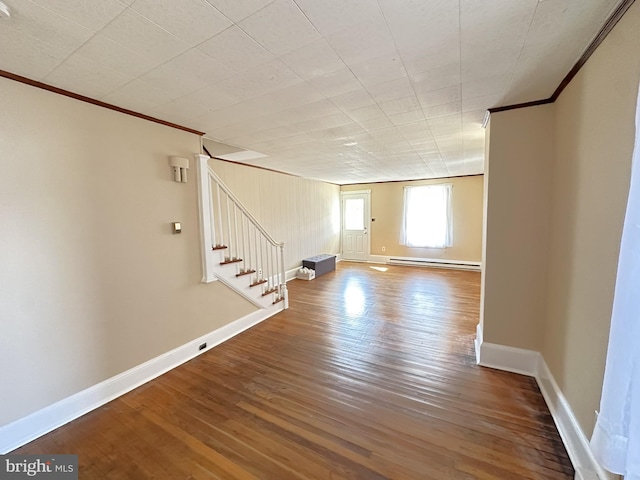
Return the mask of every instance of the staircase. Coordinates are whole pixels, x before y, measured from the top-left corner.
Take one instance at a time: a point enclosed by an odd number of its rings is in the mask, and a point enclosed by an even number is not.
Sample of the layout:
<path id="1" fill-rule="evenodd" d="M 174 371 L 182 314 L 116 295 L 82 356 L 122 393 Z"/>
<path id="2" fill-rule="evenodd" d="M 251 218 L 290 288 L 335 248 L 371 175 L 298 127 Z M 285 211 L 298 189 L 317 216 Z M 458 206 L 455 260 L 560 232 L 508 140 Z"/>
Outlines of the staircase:
<path id="1" fill-rule="evenodd" d="M 203 283 L 220 281 L 238 293 L 257 307 L 265 310 L 265 318 L 288 307 L 284 257 L 284 244 L 274 240 L 242 204 L 209 166 L 207 155 L 194 155 L 198 166 L 198 186 L 200 209 L 200 223 L 203 252 Z"/>

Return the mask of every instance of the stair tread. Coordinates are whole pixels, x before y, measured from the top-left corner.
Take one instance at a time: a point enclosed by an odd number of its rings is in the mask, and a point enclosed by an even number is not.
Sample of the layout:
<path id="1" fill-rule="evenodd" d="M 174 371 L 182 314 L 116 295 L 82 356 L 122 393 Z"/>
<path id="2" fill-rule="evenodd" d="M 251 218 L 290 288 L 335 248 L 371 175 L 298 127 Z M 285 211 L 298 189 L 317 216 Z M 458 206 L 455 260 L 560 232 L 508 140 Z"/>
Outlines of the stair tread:
<path id="1" fill-rule="evenodd" d="M 220 265 L 224 265 L 229 264 L 241 262 L 243 261 L 243 260 L 239 258 L 237 259 L 227 259 L 221 262 L 220 261 Z"/>
<path id="2" fill-rule="evenodd" d="M 212 250 L 219 250 L 225 249 L 229 248 L 225 245 L 216 245 L 212 247 Z"/>
<path id="3" fill-rule="evenodd" d="M 255 273 L 255 270 L 249 269 L 251 270 L 248 270 L 242 271 L 236 274 L 236 277 L 238 277 L 246 275 Z"/>
<path id="4" fill-rule="evenodd" d="M 269 290 L 265 290 L 267 291 L 263 292 L 262 296 L 266 296 L 272 293 L 274 293 L 278 291 L 278 288 L 276 287 Z"/>
<path id="5" fill-rule="evenodd" d="M 284 301 L 284 297 L 280 297 L 282 298 L 279 298 L 273 301 L 272 304 L 274 304 L 274 305 L 280 302 Z"/>
<path id="6" fill-rule="evenodd" d="M 250 288 L 251 287 L 257 286 L 262 284 L 267 283 L 267 280 L 265 279 L 261 279 L 263 280 L 256 281 L 250 284 Z"/>

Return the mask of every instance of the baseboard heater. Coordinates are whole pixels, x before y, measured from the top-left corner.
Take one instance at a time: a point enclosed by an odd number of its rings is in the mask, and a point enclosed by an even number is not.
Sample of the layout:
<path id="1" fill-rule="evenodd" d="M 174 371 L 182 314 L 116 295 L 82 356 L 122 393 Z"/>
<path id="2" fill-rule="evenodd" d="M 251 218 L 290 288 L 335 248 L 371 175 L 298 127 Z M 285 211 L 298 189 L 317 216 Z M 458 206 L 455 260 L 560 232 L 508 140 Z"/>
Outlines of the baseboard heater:
<path id="1" fill-rule="evenodd" d="M 447 268 L 463 270 L 472 270 L 477 271 L 481 270 L 481 263 L 477 262 L 460 261 L 441 259 L 426 259 L 416 258 L 390 257 L 388 263 L 388 264 L 395 265 L 402 265 L 419 266 L 430 267 Z"/>

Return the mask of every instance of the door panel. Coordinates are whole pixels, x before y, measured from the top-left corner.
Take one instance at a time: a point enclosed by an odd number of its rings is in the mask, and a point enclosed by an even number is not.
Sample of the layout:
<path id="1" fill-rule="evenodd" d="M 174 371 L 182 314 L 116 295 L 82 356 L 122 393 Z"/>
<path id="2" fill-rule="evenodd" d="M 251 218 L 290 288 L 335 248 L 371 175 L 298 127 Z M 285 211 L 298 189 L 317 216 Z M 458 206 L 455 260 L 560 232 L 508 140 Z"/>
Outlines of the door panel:
<path id="1" fill-rule="evenodd" d="M 368 234 L 370 219 L 370 194 L 368 190 L 361 192 L 342 192 L 342 258 L 346 260 L 359 260 L 364 261 L 369 259 L 370 249 L 370 243 Z"/>

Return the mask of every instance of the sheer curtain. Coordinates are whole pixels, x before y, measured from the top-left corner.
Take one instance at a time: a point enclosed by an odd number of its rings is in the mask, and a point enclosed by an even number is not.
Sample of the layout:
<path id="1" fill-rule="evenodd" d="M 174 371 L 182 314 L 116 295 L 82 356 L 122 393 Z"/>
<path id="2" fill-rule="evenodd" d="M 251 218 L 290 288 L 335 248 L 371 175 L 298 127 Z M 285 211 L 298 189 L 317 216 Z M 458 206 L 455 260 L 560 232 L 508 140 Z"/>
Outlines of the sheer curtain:
<path id="1" fill-rule="evenodd" d="M 591 448 L 596 458 L 603 467 L 612 472 L 624 475 L 625 480 L 640 480 L 640 102 L 636 112 L 636 136 L 632 168 L 631 182 L 620 252 L 604 381 L 599 415 L 591 442 Z"/>
<path id="2" fill-rule="evenodd" d="M 452 211 L 451 200 L 452 184 L 440 184 L 438 185 L 404 187 L 404 207 L 400 243 L 407 246 L 414 247 L 445 248 L 452 245 Z"/>

